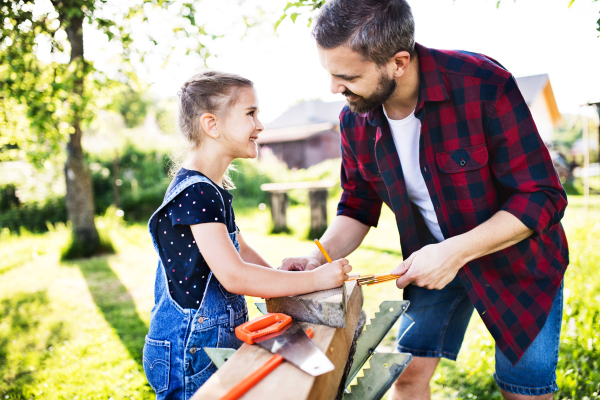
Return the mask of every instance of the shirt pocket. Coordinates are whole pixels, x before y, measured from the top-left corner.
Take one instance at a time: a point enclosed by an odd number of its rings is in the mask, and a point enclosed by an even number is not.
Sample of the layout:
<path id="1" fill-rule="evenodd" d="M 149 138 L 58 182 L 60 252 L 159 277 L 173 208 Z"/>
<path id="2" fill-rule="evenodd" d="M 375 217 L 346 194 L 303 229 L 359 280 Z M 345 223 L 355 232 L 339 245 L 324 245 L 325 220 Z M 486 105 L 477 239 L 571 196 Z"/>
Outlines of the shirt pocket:
<path id="1" fill-rule="evenodd" d="M 488 153 L 486 145 L 482 145 L 442 152 L 436 154 L 436 162 L 440 177 L 440 181 L 445 200 L 454 208 L 466 212 L 478 211 L 490 206 L 490 202 L 496 195 L 488 166 Z"/>
<path id="2" fill-rule="evenodd" d="M 143 351 L 143 366 L 145 374 L 150 385 L 156 393 L 160 393 L 168 389 L 169 383 L 170 361 L 170 355 L 171 343 L 168 341 L 154 340 L 146 336 Z"/>
<path id="3" fill-rule="evenodd" d="M 365 181 L 374 182 L 382 181 L 381 174 L 378 166 L 376 162 L 370 162 L 372 163 L 363 164 L 357 163 L 360 174 Z"/>

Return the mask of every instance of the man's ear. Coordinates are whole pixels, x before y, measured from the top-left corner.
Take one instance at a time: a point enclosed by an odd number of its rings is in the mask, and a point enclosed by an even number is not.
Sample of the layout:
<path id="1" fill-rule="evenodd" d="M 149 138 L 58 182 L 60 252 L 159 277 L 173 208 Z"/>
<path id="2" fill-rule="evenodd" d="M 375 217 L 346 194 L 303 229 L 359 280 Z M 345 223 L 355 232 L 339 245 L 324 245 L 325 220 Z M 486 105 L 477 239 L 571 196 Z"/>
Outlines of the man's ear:
<path id="1" fill-rule="evenodd" d="M 212 113 L 205 113 L 200 116 L 200 122 L 203 132 L 207 135 L 213 139 L 219 138 L 219 131 L 217 123 L 217 116 Z"/>
<path id="2" fill-rule="evenodd" d="M 409 64 L 410 64 L 411 58 L 410 54 L 406 51 L 400 51 L 393 56 L 394 68 L 394 78 L 398 78 L 404 74 Z"/>

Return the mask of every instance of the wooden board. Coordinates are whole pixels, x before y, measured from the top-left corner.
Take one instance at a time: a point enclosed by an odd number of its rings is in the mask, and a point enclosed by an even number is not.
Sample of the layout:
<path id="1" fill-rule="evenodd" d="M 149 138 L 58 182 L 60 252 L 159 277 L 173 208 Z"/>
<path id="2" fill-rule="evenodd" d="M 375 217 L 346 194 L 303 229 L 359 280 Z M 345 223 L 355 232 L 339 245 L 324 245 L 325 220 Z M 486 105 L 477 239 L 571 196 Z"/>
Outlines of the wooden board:
<path id="1" fill-rule="evenodd" d="M 343 306 L 342 297 L 342 287 L 328 290 L 316 292 L 298 296 L 293 296 L 274 298 L 266 301 L 267 310 L 271 313 L 284 313 L 291 316 L 298 321 L 314 323 L 343 329 L 346 325 L 346 313 Z M 356 281 L 350 281 L 345 283 L 348 294 L 356 285 Z"/>
<path id="2" fill-rule="evenodd" d="M 311 376 L 285 361 L 242 397 L 243 400 L 331 400 L 335 398 L 346 363 L 362 307 L 362 289 L 353 283 L 347 286 L 347 316 L 345 328 L 335 328 L 323 325 L 301 322 L 300 324 L 304 329 L 313 328 L 313 341 L 324 352 L 334 365 L 335 370 L 317 377 Z M 218 400 L 238 383 L 269 360 L 272 354 L 258 346 L 245 344 L 193 395 L 192 400 Z"/>

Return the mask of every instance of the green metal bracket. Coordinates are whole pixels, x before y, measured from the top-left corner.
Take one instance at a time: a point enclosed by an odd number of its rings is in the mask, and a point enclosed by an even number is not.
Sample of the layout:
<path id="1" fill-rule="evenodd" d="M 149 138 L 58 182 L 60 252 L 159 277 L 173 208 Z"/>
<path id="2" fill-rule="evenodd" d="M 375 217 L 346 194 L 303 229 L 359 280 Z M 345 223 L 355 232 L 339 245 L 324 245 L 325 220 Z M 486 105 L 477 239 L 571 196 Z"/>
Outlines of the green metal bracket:
<path id="1" fill-rule="evenodd" d="M 357 341 L 357 345 L 352 366 L 346 382 L 346 387 L 350 384 L 368 359 L 374 354 L 375 350 L 393 326 L 407 309 L 410 301 L 385 301 L 380 304 L 380 311 L 376 313 L 359 337 Z"/>
<path id="2" fill-rule="evenodd" d="M 236 349 L 224 348 L 209 348 L 205 347 L 204 350 L 215 365 L 217 369 L 221 367 L 236 351 Z"/>
<path id="3" fill-rule="evenodd" d="M 254 303 L 258 310 L 264 315 L 268 313 L 266 305 L 266 303 L 262 302 L 256 302 Z"/>

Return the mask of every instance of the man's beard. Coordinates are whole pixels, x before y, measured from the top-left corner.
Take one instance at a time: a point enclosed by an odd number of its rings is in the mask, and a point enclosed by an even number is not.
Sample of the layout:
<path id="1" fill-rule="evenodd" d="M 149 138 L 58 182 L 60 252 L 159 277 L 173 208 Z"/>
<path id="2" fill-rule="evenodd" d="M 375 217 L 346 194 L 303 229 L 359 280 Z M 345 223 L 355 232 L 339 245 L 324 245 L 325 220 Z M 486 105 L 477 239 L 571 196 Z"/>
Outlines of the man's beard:
<path id="1" fill-rule="evenodd" d="M 392 78 L 388 78 L 383 74 L 381 74 L 377 88 L 374 93 L 374 94 L 367 98 L 356 94 L 347 89 L 342 94 L 346 96 L 350 95 L 359 96 L 358 100 L 354 101 L 346 100 L 351 111 L 355 113 L 362 114 L 369 112 L 380 106 L 390 98 L 396 89 L 396 81 Z"/>

